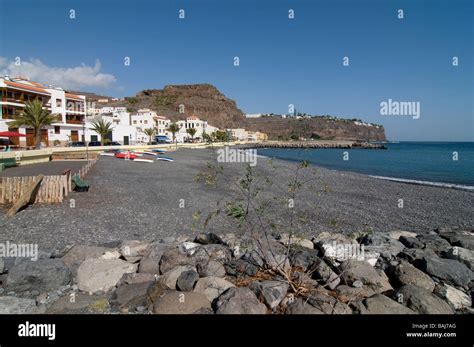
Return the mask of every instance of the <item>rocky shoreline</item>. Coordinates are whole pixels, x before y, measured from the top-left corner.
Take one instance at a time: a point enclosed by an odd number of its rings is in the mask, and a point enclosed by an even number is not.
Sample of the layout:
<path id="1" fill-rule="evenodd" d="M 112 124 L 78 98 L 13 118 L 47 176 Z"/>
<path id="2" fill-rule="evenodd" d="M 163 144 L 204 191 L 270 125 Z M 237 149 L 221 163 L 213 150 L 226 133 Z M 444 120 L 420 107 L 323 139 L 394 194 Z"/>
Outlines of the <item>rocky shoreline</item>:
<path id="1" fill-rule="evenodd" d="M 90 313 L 155 314 L 423 314 L 446 314 L 473 313 L 472 300 L 474 293 L 474 231 L 438 229 L 424 234 L 402 231 L 354 235 L 350 237 L 339 233 L 321 232 L 311 240 L 288 235 L 245 235 L 204 233 L 193 237 L 169 237 L 155 241 L 120 241 L 94 246 L 69 246 L 59 252 L 43 254 L 35 261 L 25 258 L 0 258 L 0 314 L 86 314 Z"/>
<path id="2" fill-rule="evenodd" d="M 243 145 L 239 147 L 246 148 L 283 148 L 287 149 L 291 148 L 310 149 L 350 149 L 354 148 L 367 149 L 387 149 L 384 145 L 375 143 L 362 142 L 342 140 L 338 141 L 330 140 L 332 141 L 294 141 L 290 142 L 286 141 L 269 141 L 261 142 L 249 145 Z"/>

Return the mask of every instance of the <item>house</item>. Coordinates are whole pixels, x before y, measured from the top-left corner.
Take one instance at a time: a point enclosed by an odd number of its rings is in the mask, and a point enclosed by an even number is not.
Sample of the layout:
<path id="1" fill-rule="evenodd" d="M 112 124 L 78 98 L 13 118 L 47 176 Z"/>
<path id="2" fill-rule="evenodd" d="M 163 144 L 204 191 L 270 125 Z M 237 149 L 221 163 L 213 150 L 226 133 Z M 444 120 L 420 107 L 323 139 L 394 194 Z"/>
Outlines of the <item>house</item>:
<path id="1" fill-rule="evenodd" d="M 193 115 L 194 116 L 187 117 L 186 120 L 181 120 L 176 122 L 180 129 L 176 134 L 176 138 L 177 142 L 184 142 L 188 139 L 191 139 L 191 135 L 186 130 L 193 128 L 197 130 L 194 136 L 195 139 L 202 139 L 204 133 L 210 134 L 215 131 L 220 130 L 218 128 L 208 124 L 207 121 L 201 120 L 197 117 Z"/>
<path id="2" fill-rule="evenodd" d="M 31 81 L 25 78 L 11 78 L 8 76 L 0 77 L 0 131 L 6 131 L 11 130 L 26 134 L 26 137 L 14 138 L 10 138 L 14 144 L 22 146 L 33 146 L 35 141 L 34 136 L 34 130 L 27 127 L 21 127 L 18 129 L 13 129 L 8 124 L 17 117 L 23 110 L 27 101 L 40 100 L 43 104 L 51 113 L 58 114 L 59 121 L 41 130 L 41 141 L 43 146 L 64 145 L 71 141 L 80 141 L 83 139 L 86 113 L 86 96 L 74 94 L 57 87 L 47 86 Z"/>
<path id="3" fill-rule="evenodd" d="M 228 132 L 231 139 L 235 141 L 246 141 L 248 138 L 248 133 L 245 129 L 241 128 L 238 128 L 234 129 L 227 129 Z"/>

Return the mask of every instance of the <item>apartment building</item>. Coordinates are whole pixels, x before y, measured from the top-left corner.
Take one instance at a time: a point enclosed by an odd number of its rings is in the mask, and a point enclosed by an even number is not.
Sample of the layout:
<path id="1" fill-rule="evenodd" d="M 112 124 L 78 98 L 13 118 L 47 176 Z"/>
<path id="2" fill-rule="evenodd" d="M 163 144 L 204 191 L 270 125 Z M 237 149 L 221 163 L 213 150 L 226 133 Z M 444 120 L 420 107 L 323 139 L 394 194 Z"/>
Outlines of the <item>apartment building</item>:
<path id="1" fill-rule="evenodd" d="M 27 101 L 40 100 L 51 113 L 60 115 L 60 120 L 42 130 L 41 134 L 42 146 L 64 145 L 71 141 L 82 141 L 84 133 L 84 124 L 86 112 L 86 97 L 82 95 L 77 95 L 64 90 L 60 87 L 46 86 L 29 80 L 24 78 L 11 78 L 8 76 L 0 77 L 0 131 L 16 131 L 26 135 L 26 137 L 14 138 L 9 138 L 12 143 L 21 146 L 34 146 L 34 130 L 27 127 L 13 128 L 8 124 L 15 119 L 23 110 Z"/>
<path id="2" fill-rule="evenodd" d="M 218 128 L 208 124 L 207 121 L 201 120 L 195 116 L 191 116 L 186 118 L 186 120 L 181 120 L 176 122 L 180 129 L 176 134 L 176 138 L 177 142 L 185 142 L 185 140 L 192 138 L 186 130 L 192 128 L 196 129 L 196 133 L 194 136 L 195 139 L 202 139 L 204 133 L 210 134 L 215 131 L 219 130 Z"/>

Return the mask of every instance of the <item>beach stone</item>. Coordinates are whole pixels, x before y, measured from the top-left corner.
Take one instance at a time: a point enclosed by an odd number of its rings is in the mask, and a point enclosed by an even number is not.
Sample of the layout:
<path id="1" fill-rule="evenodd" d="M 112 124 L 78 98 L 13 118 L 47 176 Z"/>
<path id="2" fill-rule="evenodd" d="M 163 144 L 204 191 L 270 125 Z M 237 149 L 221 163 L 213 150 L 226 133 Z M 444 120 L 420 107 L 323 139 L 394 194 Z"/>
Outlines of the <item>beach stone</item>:
<path id="1" fill-rule="evenodd" d="M 262 299 L 265 304 L 271 309 L 276 308 L 282 301 L 285 297 L 287 293 L 289 287 L 287 283 L 280 281 L 276 281 L 269 280 L 265 281 L 255 281 L 251 283 L 250 287 L 257 296 Z"/>
<path id="2" fill-rule="evenodd" d="M 235 286 L 232 283 L 222 278 L 216 277 L 205 277 L 199 279 L 196 284 L 194 288 L 194 292 L 202 293 L 207 297 L 210 302 L 212 302 L 224 292 L 228 289 Z"/>
<path id="3" fill-rule="evenodd" d="M 0 296 L 0 314 L 31 314 L 36 313 L 36 301 L 33 299 L 21 298 L 10 296 Z"/>
<path id="4" fill-rule="evenodd" d="M 196 262 L 205 262 L 210 260 L 210 259 L 219 261 L 223 262 L 231 260 L 232 256 L 231 250 L 226 246 L 218 244 L 208 244 L 206 245 L 202 245 L 199 247 L 194 255 Z"/>
<path id="5" fill-rule="evenodd" d="M 425 245 L 425 244 L 418 239 L 414 237 L 402 236 L 400 238 L 400 242 L 405 246 L 409 248 L 414 248 L 423 249 Z"/>
<path id="6" fill-rule="evenodd" d="M 306 301 L 300 298 L 295 298 L 297 299 L 290 300 L 287 305 L 285 312 L 287 314 L 323 314 L 325 313 L 321 310 L 311 305 Z"/>
<path id="7" fill-rule="evenodd" d="M 472 300 L 470 296 L 462 291 L 451 286 L 446 284 L 441 285 L 436 286 L 435 293 L 439 296 L 446 300 L 447 302 L 451 304 L 454 309 L 459 310 L 466 308 L 472 307 Z"/>
<path id="8" fill-rule="evenodd" d="M 221 262 L 213 260 L 209 260 L 208 262 L 203 264 L 199 263 L 197 266 L 197 270 L 199 274 L 200 277 L 223 277 L 226 275 L 226 271 L 224 266 Z"/>
<path id="9" fill-rule="evenodd" d="M 258 271 L 258 267 L 251 263 L 245 260 L 241 259 L 237 259 L 232 261 L 224 263 L 224 267 L 227 274 L 231 276 L 240 277 L 254 276 Z"/>
<path id="10" fill-rule="evenodd" d="M 362 238 L 360 243 L 364 245 L 364 256 L 365 260 L 369 260 L 366 258 L 378 258 L 375 254 L 381 255 L 385 259 L 389 261 L 397 256 L 405 247 L 402 243 L 395 239 L 387 235 L 380 233 L 376 233 L 374 234 L 368 235 Z M 368 262 L 374 266 L 377 260 L 373 260 Z"/>
<path id="11" fill-rule="evenodd" d="M 316 250 L 310 249 L 303 247 L 299 246 L 295 246 L 290 249 L 288 257 L 291 265 L 294 267 L 300 268 L 304 271 L 307 271 L 311 267 L 312 267 L 314 263 L 318 263 L 322 261 L 318 256 L 319 252 Z"/>
<path id="12" fill-rule="evenodd" d="M 164 284 L 158 281 L 156 281 L 151 284 L 147 291 L 147 295 L 153 304 L 154 303 L 162 296 L 167 292 L 169 291 L 169 288 Z"/>
<path id="13" fill-rule="evenodd" d="M 375 295 L 377 293 L 369 287 L 365 286 L 359 287 L 353 287 L 346 285 L 339 285 L 335 290 L 342 302 L 347 302 L 352 301 L 352 302 Z"/>
<path id="14" fill-rule="evenodd" d="M 182 266 L 177 266 L 174 268 L 168 271 L 161 276 L 159 277 L 159 281 L 169 288 L 169 289 L 176 290 L 176 287 L 177 281 L 180 276 L 183 272 L 190 271 L 195 271 L 195 267 L 190 265 L 186 265 Z"/>
<path id="15" fill-rule="evenodd" d="M 74 246 L 61 258 L 64 263 L 69 267 L 73 274 L 73 276 L 77 276 L 77 270 L 81 263 L 88 259 L 93 258 L 98 258 L 106 252 L 110 251 L 110 248 L 93 246 L 84 246 L 78 245 Z"/>
<path id="16" fill-rule="evenodd" d="M 327 294 L 317 293 L 313 293 L 307 300 L 307 302 L 321 311 L 326 314 L 352 314 L 352 311 L 349 306 L 342 302 Z"/>
<path id="17" fill-rule="evenodd" d="M 314 278 L 319 279 L 317 280 L 322 280 L 326 287 L 332 290 L 338 286 L 341 280 L 337 274 L 322 260 L 318 261 L 320 262 L 315 262 L 311 268 Z"/>
<path id="18" fill-rule="evenodd" d="M 341 276 L 346 284 L 351 284 L 355 281 L 359 280 L 367 286 L 379 293 L 385 292 L 385 291 L 393 289 L 389 282 L 387 278 L 378 273 L 368 262 L 364 261 L 353 260 L 349 260 L 341 264 Z"/>
<path id="19" fill-rule="evenodd" d="M 166 250 L 170 248 L 170 246 L 166 244 L 162 243 L 155 243 L 150 244 L 149 252 L 140 260 L 138 271 L 140 273 L 148 273 L 160 275 L 160 261 L 162 256 Z"/>
<path id="20" fill-rule="evenodd" d="M 176 283 L 176 287 L 181 291 L 193 291 L 195 283 L 197 282 L 199 278 L 199 274 L 194 270 L 189 270 L 182 272 L 179 276 Z"/>
<path id="21" fill-rule="evenodd" d="M 164 294 L 164 295 L 157 299 L 153 307 L 153 312 L 156 314 L 192 314 L 203 309 L 211 309 L 211 303 L 204 294 L 196 292 L 183 292 L 173 291 Z"/>
<path id="22" fill-rule="evenodd" d="M 426 256 L 413 264 L 417 267 L 432 276 L 436 277 L 451 284 L 462 286 L 467 286 L 472 279 L 472 271 L 465 265 L 457 260 L 440 258 L 436 256 Z"/>
<path id="23" fill-rule="evenodd" d="M 411 264 L 422 259 L 427 256 L 436 256 L 436 254 L 432 251 L 428 249 L 418 249 L 414 248 L 410 249 L 411 248 L 405 248 L 399 255 L 400 258 L 408 260 Z"/>
<path id="24" fill-rule="evenodd" d="M 114 259 L 119 259 L 121 256 L 120 252 L 117 250 L 110 250 L 112 251 L 107 251 L 100 256 L 99 259 L 109 260 Z"/>
<path id="25" fill-rule="evenodd" d="M 394 230 L 396 231 L 392 231 L 387 235 L 391 238 L 395 240 L 399 240 L 401 236 L 410 237 L 416 237 L 417 235 L 417 233 L 413 232 L 398 230 Z"/>
<path id="26" fill-rule="evenodd" d="M 363 283 L 362 281 L 357 280 L 352 283 L 352 287 L 357 288 L 362 288 L 364 284 Z"/>
<path id="27" fill-rule="evenodd" d="M 128 310 L 133 309 L 139 306 L 148 306 L 151 302 L 147 294 L 150 287 L 155 282 L 141 282 L 143 283 L 125 284 L 120 286 L 115 290 L 111 296 L 110 303 L 113 306 L 117 306 L 121 309 L 126 309 Z"/>
<path id="28" fill-rule="evenodd" d="M 160 262 L 160 270 L 163 274 L 172 269 L 178 266 L 190 265 L 194 265 L 194 259 L 191 257 L 189 257 L 181 251 L 178 247 L 173 247 L 175 248 L 168 249 L 163 252 Z"/>
<path id="29" fill-rule="evenodd" d="M 216 302 L 216 314 L 264 314 L 267 312 L 267 308 L 263 303 L 259 302 L 256 296 L 249 288 L 241 287 L 232 287 L 219 296 Z"/>
<path id="30" fill-rule="evenodd" d="M 435 282 L 427 274 L 405 261 L 399 264 L 391 269 L 391 273 L 396 282 L 401 286 L 409 284 L 415 285 L 425 289 L 432 293 L 435 287 Z"/>
<path id="31" fill-rule="evenodd" d="M 180 250 L 180 251 L 188 256 L 192 256 L 198 249 L 198 248 L 202 246 L 198 243 L 192 242 L 183 242 L 178 246 Z"/>
<path id="32" fill-rule="evenodd" d="M 292 245 L 296 245 L 307 248 L 312 249 L 314 249 L 314 245 L 312 241 L 310 240 L 295 236 L 296 235 L 290 235 L 286 233 L 282 233 L 284 234 L 281 234 L 278 240 L 281 243 L 286 246 Z"/>
<path id="33" fill-rule="evenodd" d="M 275 269 L 279 269 L 285 271 L 289 271 L 291 268 L 290 262 L 288 258 L 285 254 L 273 254 L 269 252 L 268 251 L 265 261 L 270 268 Z"/>
<path id="34" fill-rule="evenodd" d="M 132 273 L 137 271 L 137 265 L 118 259 L 105 260 L 103 259 L 88 259 L 79 266 L 77 273 L 77 285 L 80 290 L 93 293 L 101 291 L 106 292 L 115 287 L 125 273 Z"/>
<path id="35" fill-rule="evenodd" d="M 357 310 L 361 314 L 415 314 L 414 311 L 382 294 L 376 294 L 364 300 L 357 305 L 356 304 Z"/>
<path id="36" fill-rule="evenodd" d="M 13 291 L 17 293 L 25 292 L 35 290 L 41 292 L 48 292 L 70 283 L 72 279 L 72 275 L 70 270 L 61 259 L 40 259 L 36 261 L 25 260 L 17 263 L 12 267 L 9 270 L 6 287 L 8 291 Z"/>
<path id="37" fill-rule="evenodd" d="M 135 284 L 139 283 L 157 281 L 155 280 L 159 277 L 153 274 L 149 273 L 125 273 L 117 284 L 117 286 L 120 286 L 124 284 Z"/>
<path id="38" fill-rule="evenodd" d="M 96 301 L 99 297 L 83 293 L 70 293 L 72 294 L 60 297 L 55 301 L 51 305 L 46 311 L 47 314 L 75 314 L 88 313 L 87 308 Z"/>
<path id="39" fill-rule="evenodd" d="M 441 237 L 447 240 L 451 245 L 460 247 L 468 249 L 472 251 L 474 251 L 474 236 L 472 233 L 466 232 L 448 232 L 446 233 L 440 233 L 440 237 Z"/>
<path id="40" fill-rule="evenodd" d="M 464 264 L 472 271 L 474 270 L 474 251 L 473 251 L 469 249 L 456 246 L 452 248 L 445 254 L 446 257 L 450 259 L 454 259 Z"/>
<path id="41" fill-rule="evenodd" d="M 417 239 L 423 243 L 424 243 L 425 247 L 433 251 L 437 254 L 439 255 L 449 250 L 451 247 L 450 243 L 436 234 L 432 235 L 419 235 Z"/>
<path id="42" fill-rule="evenodd" d="M 123 242 L 120 248 L 120 252 L 123 257 L 128 261 L 134 263 L 144 257 L 149 251 L 151 246 L 150 242 L 135 240 L 128 240 Z"/>
<path id="43" fill-rule="evenodd" d="M 449 304 L 430 292 L 420 287 L 408 284 L 404 286 L 397 290 L 395 297 L 402 301 L 402 303 L 411 309 L 419 313 L 426 314 L 450 314 L 455 313 L 449 305 Z"/>
<path id="44" fill-rule="evenodd" d="M 217 235 L 213 233 L 202 233 L 195 237 L 194 243 L 195 242 L 203 245 L 212 244 L 220 244 L 225 245 L 225 242 Z"/>

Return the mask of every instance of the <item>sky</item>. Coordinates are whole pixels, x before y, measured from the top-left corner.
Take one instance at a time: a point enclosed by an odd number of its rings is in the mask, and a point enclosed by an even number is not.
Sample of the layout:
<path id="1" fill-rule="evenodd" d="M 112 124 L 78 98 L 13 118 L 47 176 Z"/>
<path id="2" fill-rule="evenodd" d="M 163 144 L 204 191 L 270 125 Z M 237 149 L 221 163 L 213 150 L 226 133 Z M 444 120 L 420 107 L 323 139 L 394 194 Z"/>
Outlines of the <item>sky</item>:
<path id="1" fill-rule="evenodd" d="M 398 141 L 474 141 L 473 2 L 469 0 L 396 1 L 372 0 L 336 1 L 258 0 L 168 0 L 164 1 L 136 0 L 132 1 L 0 0 L 0 75 L 22 75 L 36 81 L 74 90 L 89 91 L 117 97 L 132 96 L 144 89 L 159 89 L 169 84 L 211 83 L 235 102 L 244 113 L 287 113 L 290 103 L 303 113 L 353 118 L 384 125 L 388 139 Z M 381 103 L 391 101 L 419 103 L 420 117 L 416 119 L 410 115 L 381 115 Z M 185 19 L 179 19 L 179 9 L 184 9 Z M 349 57 L 349 66 L 343 66 L 343 57 Z M 289 10 L 294 10 L 294 19 L 289 19 Z M 403 9 L 403 19 L 398 18 L 399 9 Z M 457 57 L 458 65 L 453 67 L 453 57 Z M 239 66 L 235 66 L 235 57 L 239 57 Z M 127 56 L 131 64 L 124 64 Z M 76 18 L 71 18 L 72 9 Z"/>

